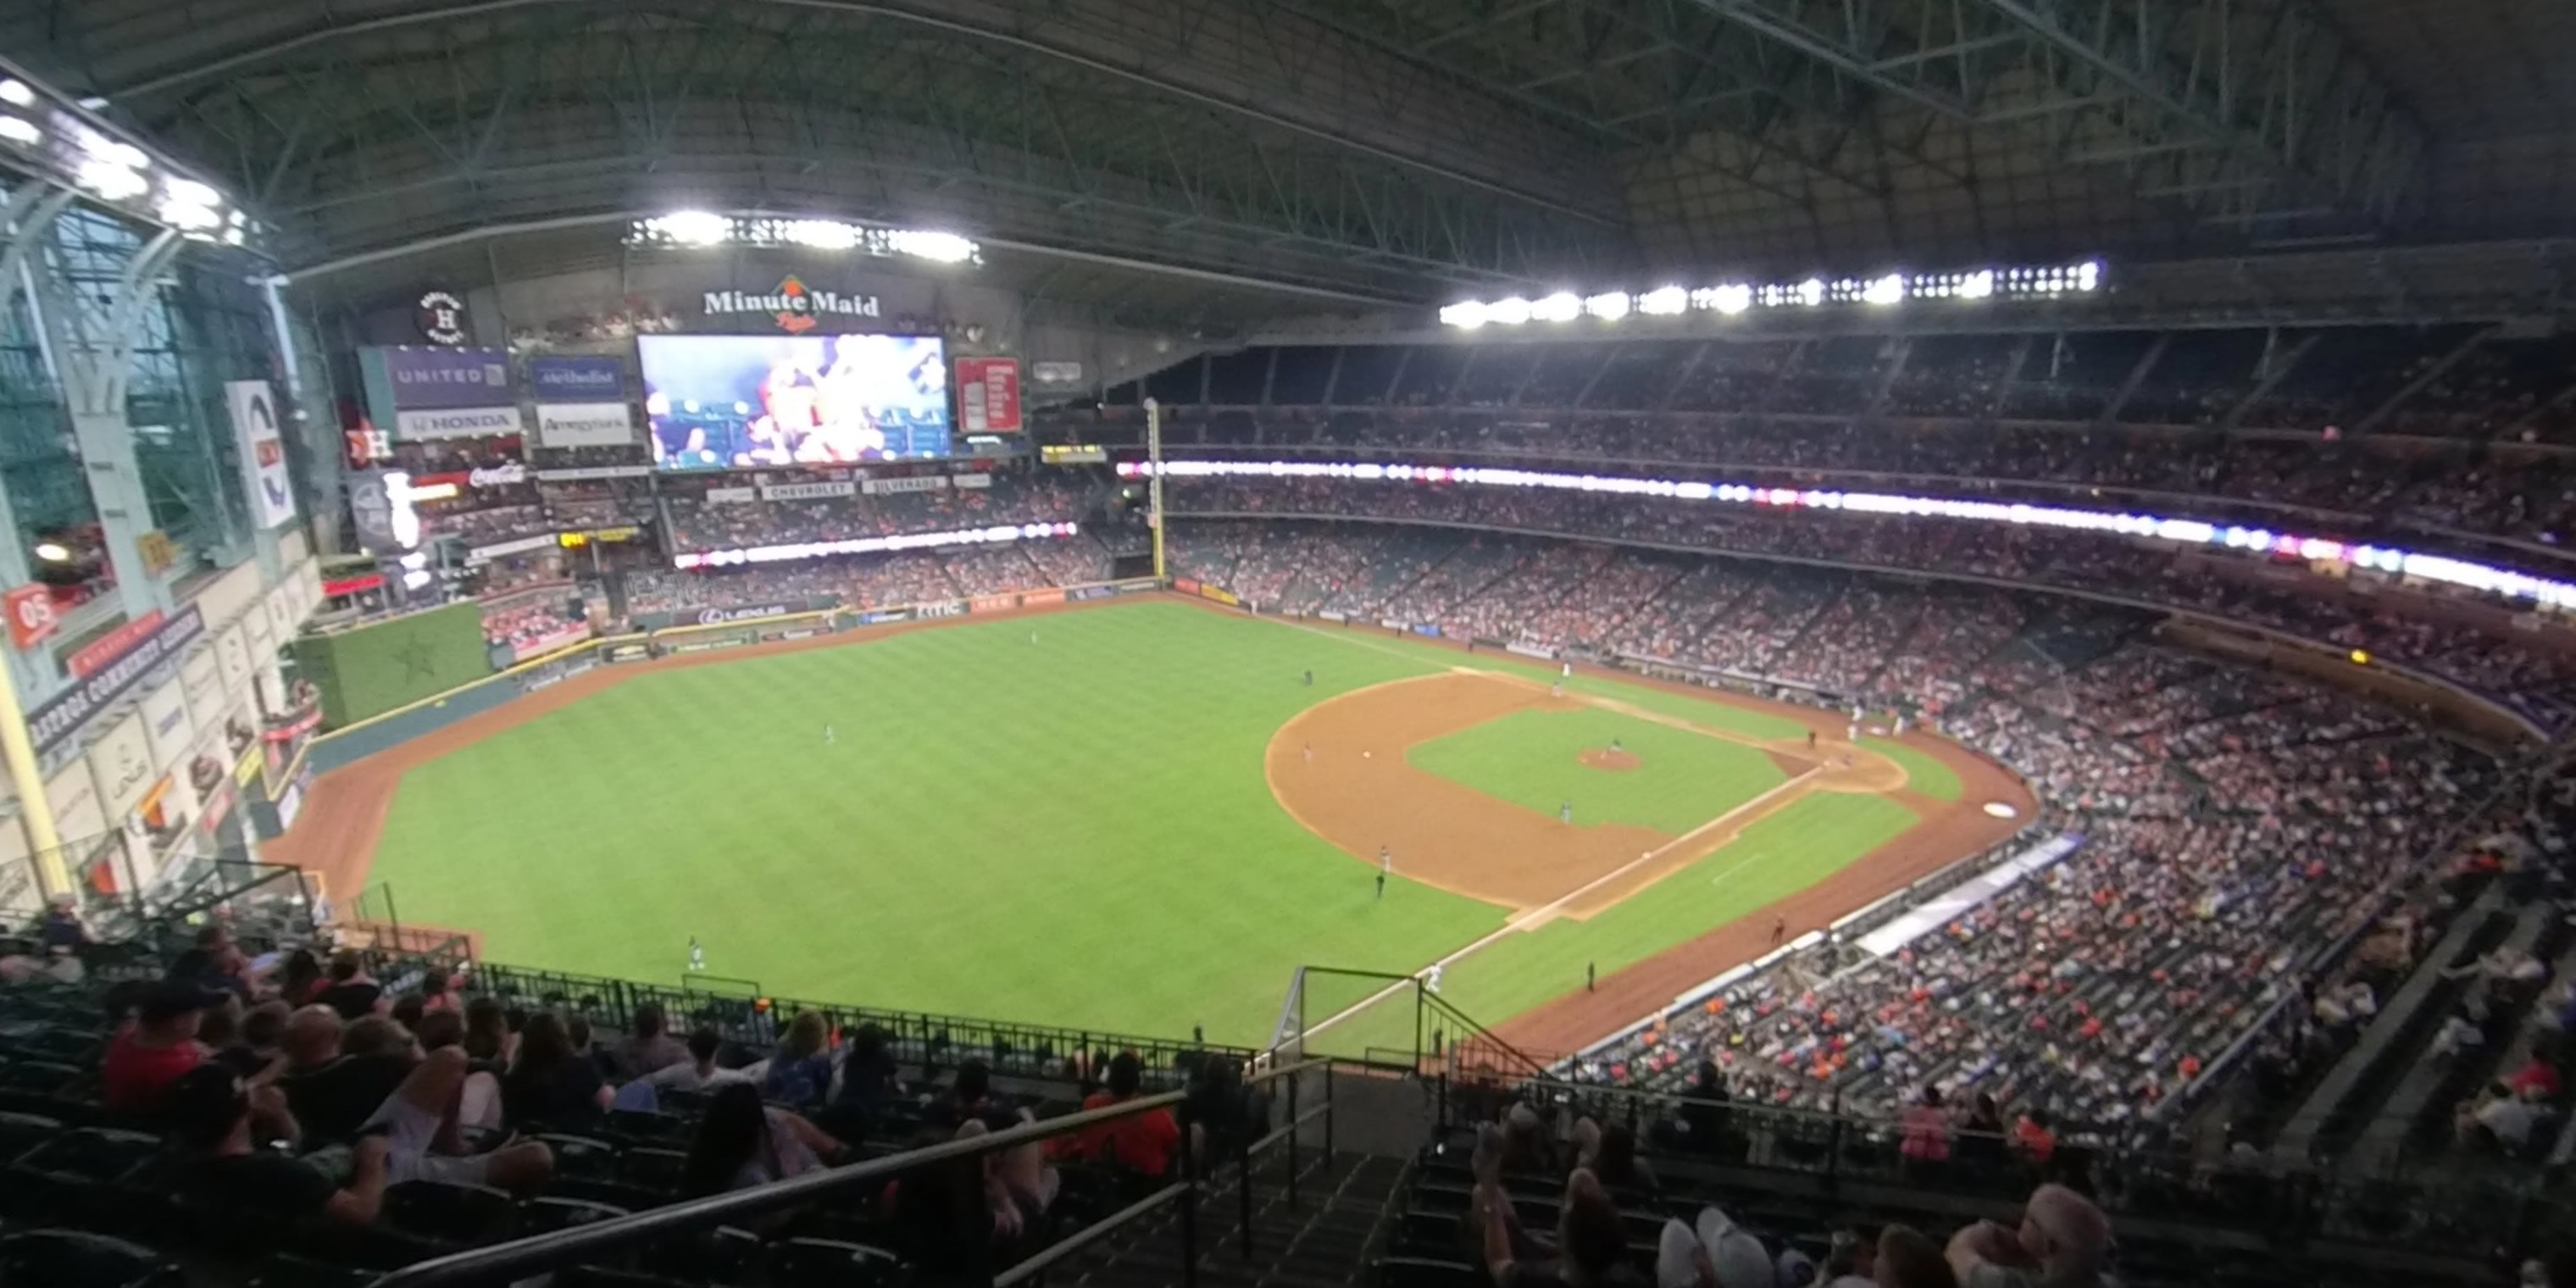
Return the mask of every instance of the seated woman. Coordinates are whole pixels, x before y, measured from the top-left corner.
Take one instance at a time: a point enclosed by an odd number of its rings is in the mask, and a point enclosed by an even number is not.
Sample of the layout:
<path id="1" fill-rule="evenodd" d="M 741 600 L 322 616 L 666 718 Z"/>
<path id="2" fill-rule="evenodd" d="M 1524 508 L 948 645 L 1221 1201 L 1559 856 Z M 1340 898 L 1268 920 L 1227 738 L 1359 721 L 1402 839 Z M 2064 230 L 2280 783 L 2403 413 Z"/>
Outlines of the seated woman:
<path id="1" fill-rule="evenodd" d="M 765 1106 L 758 1090 L 746 1082 L 729 1082 L 719 1087 L 709 1099 L 682 1169 L 681 1193 L 684 1198 L 695 1198 L 772 1183 L 814 1171 L 845 1152 L 843 1144 L 791 1111 Z"/>

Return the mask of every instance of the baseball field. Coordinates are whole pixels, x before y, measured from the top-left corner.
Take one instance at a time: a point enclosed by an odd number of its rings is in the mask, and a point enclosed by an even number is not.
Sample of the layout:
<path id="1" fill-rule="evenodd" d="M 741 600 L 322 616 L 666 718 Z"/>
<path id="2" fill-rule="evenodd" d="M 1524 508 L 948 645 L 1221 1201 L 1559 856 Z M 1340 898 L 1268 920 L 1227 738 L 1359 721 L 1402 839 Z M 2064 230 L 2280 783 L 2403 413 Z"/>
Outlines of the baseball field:
<path id="1" fill-rule="evenodd" d="M 793 996 L 1129 1032 L 1264 1041 L 1300 963 L 1413 974 L 1439 961 L 1442 997 L 1535 1050 L 1567 1050 L 1766 947 L 1777 923 L 1808 930 L 2014 830 L 1981 805 L 2031 806 L 2018 782 L 1937 737 L 1846 741 L 1842 716 L 1584 672 L 1558 688 L 1557 668 L 1381 631 L 1265 619 L 1161 596 L 601 668 L 326 775 L 274 857 L 326 868 L 334 892 L 389 882 L 406 921 L 473 930 L 495 961 L 676 982 L 696 939 L 712 972 Z M 1411 1043 L 1411 1007 L 1367 1009 L 1336 1022 L 1334 1049 Z M 1365 995 L 1308 998 L 1310 1025 Z"/>

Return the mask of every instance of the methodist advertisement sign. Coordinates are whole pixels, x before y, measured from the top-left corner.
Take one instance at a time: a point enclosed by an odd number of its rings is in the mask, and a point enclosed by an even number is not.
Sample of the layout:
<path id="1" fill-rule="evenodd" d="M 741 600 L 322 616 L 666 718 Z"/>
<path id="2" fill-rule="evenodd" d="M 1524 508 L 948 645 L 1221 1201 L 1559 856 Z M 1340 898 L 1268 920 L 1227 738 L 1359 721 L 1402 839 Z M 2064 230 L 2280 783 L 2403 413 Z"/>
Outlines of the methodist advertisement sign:
<path id="1" fill-rule="evenodd" d="M 535 357 L 529 364 L 530 383 L 534 395 L 538 445 L 553 448 L 611 447 L 630 444 L 634 437 L 634 418 L 626 393 L 623 366 L 617 358 L 599 356 Z"/>
<path id="2" fill-rule="evenodd" d="M 524 432 L 523 419 L 510 380 L 507 354 L 499 349 L 361 348 L 359 362 L 371 423 L 380 429 L 389 426 L 396 442 L 512 435 Z"/>
<path id="3" fill-rule="evenodd" d="M 285 457 L 277 405 L 271 386 L 264 380 L 226 382 L 224 388 L 251 510 L 259 529 L 273 529 L 296 519 L 297 509 Z"/>

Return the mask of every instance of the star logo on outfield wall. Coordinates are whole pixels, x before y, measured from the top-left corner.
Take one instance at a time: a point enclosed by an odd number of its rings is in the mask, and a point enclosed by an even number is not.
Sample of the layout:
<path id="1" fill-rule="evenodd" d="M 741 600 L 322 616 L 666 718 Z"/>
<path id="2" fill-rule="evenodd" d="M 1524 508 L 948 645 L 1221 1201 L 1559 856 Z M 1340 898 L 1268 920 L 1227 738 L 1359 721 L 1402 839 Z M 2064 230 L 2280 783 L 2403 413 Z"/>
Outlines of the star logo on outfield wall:
<path id="1" fill-rule="evenodd" d="M 437 678 L 436 661 L 424 641 L 412 640 L 406 642 L 394 656 L 403 665 L 405 680 Z"/>

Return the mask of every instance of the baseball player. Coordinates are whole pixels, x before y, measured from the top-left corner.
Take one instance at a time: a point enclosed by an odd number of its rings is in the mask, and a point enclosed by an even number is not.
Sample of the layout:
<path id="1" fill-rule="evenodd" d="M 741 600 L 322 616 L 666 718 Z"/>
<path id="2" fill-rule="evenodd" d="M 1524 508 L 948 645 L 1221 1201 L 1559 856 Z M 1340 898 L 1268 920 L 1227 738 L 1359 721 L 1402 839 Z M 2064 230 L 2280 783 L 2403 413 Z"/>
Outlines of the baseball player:
<path id="1" fill-rule="evenodd" d="M 1391 851 L 1388 846 L 1382 845 L 1380 853 L 1382 875 L 1392 874 L 1392 866 Z"/>
<path id="2" fill-rule="evenodd" d="M 1570 825 L 1572 813 L 1570 800 L 1561 803 L 1560 810 L 1560 823 Z"/>
<path id="3" fill-rule="evenodd" d="M 1439 994 L 1443 970 L 1443 965 L 1435 963 L 1427 969 L 1424 978 L 1424 984 L 1428 991 L 1435 995 Z"/>
<path id="4" fill-rule="evenodd" d="M 1306 763 L 1311 764 L 1313 760 L 1313 753 L 1311 742 L 1303 744 L 1303 756 Z"/>
<path id="5" fill-rule="evenodd" d="M 836 729 L 834 725 L 827 723 L 823 735 L 823 741 L 826 746 L 836 745 Z"/>
<path id="6" fill-rule="evenodd" d="M 1310 669 L 1303 671 L 1303 686 L 1310 688 L 1314 686 L 1314 672 Z"/>
<path id="7" fill-rule="evenodd" d="M 702 972 L 706 969 L 704 951 L 700 942 L 692 935 L 688 945 L 689 961 L 688 969 L 692 972 Z"/>

